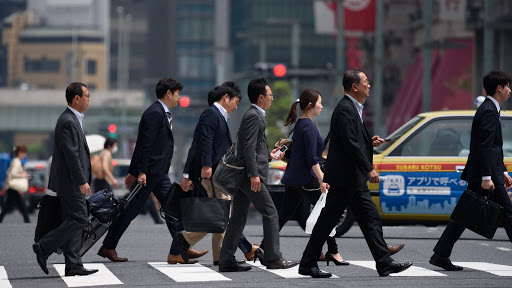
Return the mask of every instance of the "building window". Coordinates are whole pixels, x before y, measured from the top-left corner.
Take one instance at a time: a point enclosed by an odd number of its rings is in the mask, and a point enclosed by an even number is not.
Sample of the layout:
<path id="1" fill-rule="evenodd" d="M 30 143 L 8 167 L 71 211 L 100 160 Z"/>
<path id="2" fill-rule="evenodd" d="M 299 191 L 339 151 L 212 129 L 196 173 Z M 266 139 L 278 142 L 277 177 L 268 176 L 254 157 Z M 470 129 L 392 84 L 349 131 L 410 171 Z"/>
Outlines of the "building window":
<path id="1" fill-rule="evenodd" d="M 24 61 L 24 66 L 25 72 L 59 72 L 60 70 L 60 62 L 59 60 L 55 60 L 47 59 L 44 57 L 40 59 L 29 59 L 25 58 Z"/>
<path id="2" fill-rule="evenodd" d="M 88 60 L 87 63 L 87 73 L 90 75 L 95 75 L 97 72 L 97 64 L 96 60 Z"/>

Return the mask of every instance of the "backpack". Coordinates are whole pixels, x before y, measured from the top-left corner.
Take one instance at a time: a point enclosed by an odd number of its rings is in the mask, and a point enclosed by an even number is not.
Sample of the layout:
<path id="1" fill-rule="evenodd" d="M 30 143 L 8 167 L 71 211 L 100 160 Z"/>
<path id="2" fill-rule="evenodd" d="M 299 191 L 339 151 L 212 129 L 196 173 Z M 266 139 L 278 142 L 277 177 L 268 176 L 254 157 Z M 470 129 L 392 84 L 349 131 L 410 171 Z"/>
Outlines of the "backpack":
<path id="1" fill-rule="evenodd" d="M 98 179 L 104 179 L 104 174 L 102 164 L 102 158 L 97 154 L 93 154 L 91 158 L 91 171 L 94 176 Z"/>

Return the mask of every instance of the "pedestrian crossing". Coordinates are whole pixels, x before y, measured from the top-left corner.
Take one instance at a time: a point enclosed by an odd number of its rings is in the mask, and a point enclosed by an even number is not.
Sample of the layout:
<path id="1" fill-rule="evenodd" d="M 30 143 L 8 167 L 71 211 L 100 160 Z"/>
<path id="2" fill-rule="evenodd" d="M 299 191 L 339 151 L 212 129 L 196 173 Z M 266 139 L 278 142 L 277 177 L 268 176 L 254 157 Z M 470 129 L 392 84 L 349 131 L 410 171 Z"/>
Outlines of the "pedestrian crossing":
<path id="1" fill-rule="evenodd" d="M 170 279 L 178 283 L 195 282 L 206 282 L 233 281 L 231 277 L 235 278 L 242 273 L 251 273 L 253 271 L 237 273 L 219 273 L 217 266 L 203 265 L 199 263 L 188 265 L 184 265 L 178 264 L 172 265 L 165 262 L 147 262 L 149 269 L 155 269 Z M 77 276 L 65 277 L 65 264 L 54 264 L 53 267 L 67 287 L 91 287 L 96 286 L 119 285 L 125 284 L 110 269 L 117 269 L 118 265 L 112 264 L 106 265 L 102 263 L 84 263 L 85 269 L 99 269 L 97 273 L 85 276 Z M 455 265 L 464 266 L 468 272 L 477 271 L 488 273 L 500 277 L 512 277 L 512 266 L 485 262 L 454 262 Z M 453 276 L 455 272 L 448 272 L 427 263 L 419 263 L 400 273 L 389 275 L 395 277 L 440 277 Z M 302 279 L 311 277 L 298 274 L 298 266 L 288 269 L 273 269 L 269 270 L 258 261 L 247 263 L 255 269 L 259 269 L 277 276 L 282 279 Z M 362 267 L 366 269 L 376 270 L 375 261 L 361 261 L 347 260 L 352 264 L 343 268 L 344 272 L 340 271 L 340 273 L 346 273 L 355 267 Z M 9 267 L 4 266 L 0 266 L 0 288 L 13 288 L 8 276 Z M 333 275 L 330 279 L 340 278 L 343 274 Z M 137 270 L 136 273 L 146 273 L 146 271 Z"/>

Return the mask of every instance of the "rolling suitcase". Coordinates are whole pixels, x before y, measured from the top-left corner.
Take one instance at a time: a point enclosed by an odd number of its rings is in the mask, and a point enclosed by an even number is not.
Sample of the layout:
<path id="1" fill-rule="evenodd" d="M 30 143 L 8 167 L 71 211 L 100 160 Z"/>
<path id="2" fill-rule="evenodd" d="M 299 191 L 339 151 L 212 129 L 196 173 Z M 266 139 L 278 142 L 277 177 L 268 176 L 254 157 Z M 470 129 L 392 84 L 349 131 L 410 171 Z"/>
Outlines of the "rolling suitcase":
<path id="1" fill-rule="evenodd" d="M 82 244 L 80 254 L 82 256 L 106 233 L 112 223 L 124 208 L 140 190 L 142 186 L 138 184 L 136 186 L 126 199 L 119 199 L 111 193 L 113 192 L 101 191 L 94 194 L 95 198 L 90 208 L 91 212 L 91 215 L 88 223 L 82 234 Z"/>

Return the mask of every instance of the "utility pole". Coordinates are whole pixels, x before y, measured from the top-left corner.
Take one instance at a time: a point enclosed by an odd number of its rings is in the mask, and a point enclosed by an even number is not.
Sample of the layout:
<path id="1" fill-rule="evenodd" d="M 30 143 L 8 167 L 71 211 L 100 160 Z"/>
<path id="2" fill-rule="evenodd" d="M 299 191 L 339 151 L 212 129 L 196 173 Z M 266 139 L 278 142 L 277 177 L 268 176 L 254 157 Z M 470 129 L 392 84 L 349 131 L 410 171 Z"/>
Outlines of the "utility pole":
<path id="1" fill-rule="evenodd" d="M 383 25 L 384 1 L 378 0 L 376 1 L 377 7 L 376 27 L 375 36 L 374 65 L 374 92 L 373 121 L 374 132 L 378 135 L 382 135 L 386 134 L 385 129 L 383 124 L 384 122 L 382 118 L 383 97 L 383 85 L 382 81 L 383 67 Z"/>
<path id="2" fill-rule="evenodd" d="M 423 84 L 422 107 L 422 112 L 427 112 L 431 110 L 431 56 L 432 40 L 431 36 L 432 16 L 432 7 L 433 5 L 432 0 L 424 0 L 424 30 L 425 34 L 424 37 L 423 60 L 423 79 L 422 84 Z"/>

